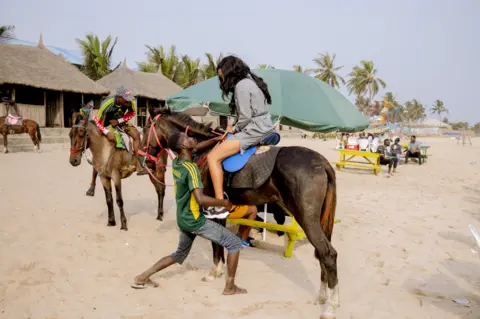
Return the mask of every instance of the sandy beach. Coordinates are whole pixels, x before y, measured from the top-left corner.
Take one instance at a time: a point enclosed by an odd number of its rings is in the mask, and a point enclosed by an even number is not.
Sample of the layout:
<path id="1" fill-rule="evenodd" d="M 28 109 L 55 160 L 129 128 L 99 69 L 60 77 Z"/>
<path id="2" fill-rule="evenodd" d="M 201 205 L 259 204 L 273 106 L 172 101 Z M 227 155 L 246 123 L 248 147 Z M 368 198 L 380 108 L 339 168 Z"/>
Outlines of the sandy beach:
<path id="1" fill-rule="evenodd" d="M 69 150 L 51 150 L 45 145 L 43 153 L 21 152 L 0 155 L 0 319 L 119 318 L 123 319 L 230 318 L 318 318 L 322 308 L 315 304 L 320 284 L 320 268 L 313 256 L 313 247 L 306 241 L 297 242 L 292 258 L 283 258 L 283 238 L 269 232 L 266 242 L 258 241 L 258 248 L 247 248 L 242 251 L 237 282 L 248 290 L 248 295 L 222 297 L 223 279 L 208 283 L 200 281 L 212 265 L 210 243 L 198 237 L 184 266 L 174 266 L 154 277 L 162 286 L 156 289 L 134 290 L 129 286 L 134 276 L 159 259 L 175 250 L 178 238 L 173 190 L 168 187 L 165 202 L 165 221 L 155 221 L 157 200 L 154 188 L 146 177 L 133 176 L 123 182 L 125 209 L 129 224 L 129 232 L 120 231 L 118 209 L 115 204 L 117 227 L 107 227 L 107 212 L 103 190 L 100 181 L 94 198 L 85 197 L 90 182 L 91 168 L 86 162 L 74 169 L 68 162 Z M 480 162 L 480 140 L 472 139 L 474 146 L 462 146 L 449 139 L 418 139 L 431 146 L 429 162 L 422 166 L 415 164 L 401 165 L 394 177 L 375 176 L 368 171 L 347 169 L 337 172 L 338 198 L 336 217 L 341 220 L 334 228 L 333 242 L 338 254 L 341 305 L 337 312 L 337 319 L 419 319 L 480 318 L 480 256 L 468 228 L 470 223 L 480 231 Z M 338 158 L 333 141 L 308 140 L 284 138 L 281 145 L 303 145 L 318 151 L 333 162 Z M 467 305 L 455 303 L 454 299 L 469 300 Z M 261 235 L 252 230 L 253 237 L 260 239 Z M 167 182 L 172 182 L 170 169 Z"/>

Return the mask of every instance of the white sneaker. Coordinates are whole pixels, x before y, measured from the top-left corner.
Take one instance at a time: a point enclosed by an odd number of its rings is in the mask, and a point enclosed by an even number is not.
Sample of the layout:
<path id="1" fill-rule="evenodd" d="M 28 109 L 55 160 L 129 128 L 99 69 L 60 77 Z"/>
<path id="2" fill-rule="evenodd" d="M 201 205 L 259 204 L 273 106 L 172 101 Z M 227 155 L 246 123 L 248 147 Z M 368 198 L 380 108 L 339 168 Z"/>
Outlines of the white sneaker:
<path id="1" fill-rule="evenodd" d="M 230 213 L 226 208 L 222 207 L 209 207 L 205 209 L 204 208 L 203 214 L 204 212 L 205 217 L 209 219 L 226 219 L 230 214 Z"/>

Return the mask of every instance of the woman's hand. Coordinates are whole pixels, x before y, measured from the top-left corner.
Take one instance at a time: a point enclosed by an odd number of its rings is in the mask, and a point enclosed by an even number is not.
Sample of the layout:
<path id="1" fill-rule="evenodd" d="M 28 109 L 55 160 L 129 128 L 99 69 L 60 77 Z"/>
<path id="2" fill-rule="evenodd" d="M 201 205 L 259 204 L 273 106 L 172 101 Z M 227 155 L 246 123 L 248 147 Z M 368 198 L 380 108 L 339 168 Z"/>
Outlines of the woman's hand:
<path id="1" fill-rule="evenodd" d="M 227 132 L 233 134 L 236 132 L 235 128 L 233 128 L 233 127 L 229 125 L 227 128 Z"/>

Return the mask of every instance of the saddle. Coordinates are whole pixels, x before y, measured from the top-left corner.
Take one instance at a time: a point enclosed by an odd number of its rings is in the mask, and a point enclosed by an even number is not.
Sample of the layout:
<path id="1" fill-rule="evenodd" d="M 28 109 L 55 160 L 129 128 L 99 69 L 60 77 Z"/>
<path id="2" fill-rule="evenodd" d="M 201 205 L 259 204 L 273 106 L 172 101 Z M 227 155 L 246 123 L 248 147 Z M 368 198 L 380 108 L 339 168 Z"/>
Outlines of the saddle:
<path id="1" fill-rule="evenodd" d="M 11 114 L 8 114 L 6 118 L 6 122 L 10 125 L 16 125 L 21 126 L 23 125 L 23 121 L 22 117 L 18 116 L 15 116 Z"/>
<path id="2" fill-rule="evenodd" d="M 264 184 L 271 175 L 278 153 L 282 148 L 274 146 L 280 142 L 280 135 L 274 132 L 267 135 L 259 144 L 259 145 L 248 148 L 243 154 L 236 154 L 224 160 L 222 164 L 225 175 L 226 188 L 258 188 Z"/>

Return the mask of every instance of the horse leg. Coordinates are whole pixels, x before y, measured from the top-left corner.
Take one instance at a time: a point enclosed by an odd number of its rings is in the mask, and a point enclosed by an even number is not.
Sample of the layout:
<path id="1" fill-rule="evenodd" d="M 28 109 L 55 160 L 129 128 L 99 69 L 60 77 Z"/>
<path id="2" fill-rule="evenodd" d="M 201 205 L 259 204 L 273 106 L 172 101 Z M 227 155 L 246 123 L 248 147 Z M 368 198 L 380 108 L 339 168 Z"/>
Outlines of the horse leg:
<path id="1" fill-rule="evenodd" d="M 115 226 L 116 224 L 113 206 L 113 200 L 111 183 L 111 179 L 102 175 L 100 176 L 104 188 L 107 206 L 108 208 L 108 221 L 107 226 Z"/>
<path id="2" fill-rule="evenodd" d="M 36 133 L 34 129 L 29 130 L 24 127 L 25 133 L 28 133 L 34 145 L 34 152 L 39 152 L 39 142 L 37 140 Z"/>
<path id="3" fill-rule="evenodd" d="M 9 151 L 8 150 L 8 143 L 7 136 L 8 134 L 4 132 L 5 133 L 2 133 L 4 144 L 4 152 L 6 155 Z"/>
<path id="4" fill-rule="evenodd" d="M 166 152 L 163 152 L 158 162 L 155 166 L 155 171 L 148 175 L 151 182 L 154 186 L 157 194 L 158 202 L 157 220 L 163 221 L 164 212 L 163 209 L 163 204 L 165 193 L 166 186 L 165 185 L 165 180 L 166 166 L 168 157 Z M 145 162 L 145 166 L 149 165 Z"/>
<path id="5" fill-rule="evenodd" d="M 165 181 L 165 176 L 166 168 L 163 166 L 157 165 L 156 168 L 155 172 L 153 172 L 154 176 L 149 175 L 150 180 L 154 186 L 157 194 L 158 202 L 157 220 L 162 221 L 163 221 L 164 212 L 163 209 L 163 205 L 165 194 L 165 189 L 166 187 L 164 183 Z"/>
<path id="6" fill-rule="evenodd" d="M 96 180 L 98 172 L 97 172 L 95 168 L 93 168 L 92 177 L 92 179 L 90 187 L 87 191 L 86 194 L 86 196 L 91 196 L 92 198 L 95 194 Z"/>
<path id="7" fill-rule="evenodd" d="M 213 257 L 214 265 L 210 271 L 202 280 L 202 281 L 209 282 L 214 280 L 217 278 L 221 277 L 224 273 L 225 258 L 224 253 L 224 249 L 222 246 L 215 244 L 217 243 L 212 242 Z M 226 225 L 226 220 L 212 220 L 224 226 Z"/>
<path id="8" fill-rule="evenodd" d="M 321 269 L 321 282 L 319 298 L 320 303 L 326 302 L 326 308 L 320 318 L 325 319 L 335 318 L 335 308 L 339 306 L 337 266 L 337 253 L 330 241 L 332 236 L 336 204 L 336 191 L 335 172 L 327 160 L 317 153 L 319 157 L 313 157 L 310 150 L 298 149 L 293 155 L 286 150 L 278 155 L 274 174 L 274 183 L 280 191 L 284 202 L 288 209 L 293 213 L 308 239 L 315 249 L 315 256 L 319 261 Z M 297 161 L 298 165 L 293 169 L 290 163 Z"/>
<path id="9" fill-rule="evenodd" d="M 116 197 L 117 207 L 118 205 L 120 211 L 121 225 L 121 230 L 125 230 L 126 231 L 128 230 L 126 217 L 124 212 L 122 191 L 121 188 L 121 177 L 119 172 L 113 172 L 112 176 L 113 182 L 115 186 Z"/>

